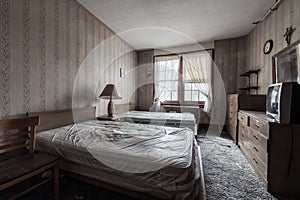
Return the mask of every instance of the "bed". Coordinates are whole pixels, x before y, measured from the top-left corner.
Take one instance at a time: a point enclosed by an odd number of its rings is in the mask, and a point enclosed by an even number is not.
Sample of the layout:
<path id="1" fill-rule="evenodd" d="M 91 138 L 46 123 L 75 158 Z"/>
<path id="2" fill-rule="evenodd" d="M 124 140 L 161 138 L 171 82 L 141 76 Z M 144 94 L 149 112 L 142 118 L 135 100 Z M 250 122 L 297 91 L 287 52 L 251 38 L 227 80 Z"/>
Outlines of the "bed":
<path id="1" fill-rule="evenodd" d="M 187 127 L 193 130 L 193 131 L 196 136 L 197 132 L 197 124 L 194 115 L 190 113 L 176 113 L 158 112 L 138 111 L 131 111 L 118 115 L 119 118 L 127 122 L 132 122 L 137 123 L 148 124 L 161 125 L 175 127 Z"/>
<path id="2" fill-rule="evenodd" d="M 139 199 L 205 199 L 205 190 L 203 178 L 200 150 L 193 136 L 193 132 L 188 128 L 178 128 L 154 125 L 137 124 L 125 122 L 101 121 L 93 119 L 95 108 L 87 108 L 85 109 L 69 110 L 38 113 L 32 113 L 28 116 L 40 115 L 40 125 L 37 129 L 38 133 L 36 139 L 36 149 L 42 151 L 61 156 L 61 169 L 77 178 L 99 186 L 120 192 Z"/>

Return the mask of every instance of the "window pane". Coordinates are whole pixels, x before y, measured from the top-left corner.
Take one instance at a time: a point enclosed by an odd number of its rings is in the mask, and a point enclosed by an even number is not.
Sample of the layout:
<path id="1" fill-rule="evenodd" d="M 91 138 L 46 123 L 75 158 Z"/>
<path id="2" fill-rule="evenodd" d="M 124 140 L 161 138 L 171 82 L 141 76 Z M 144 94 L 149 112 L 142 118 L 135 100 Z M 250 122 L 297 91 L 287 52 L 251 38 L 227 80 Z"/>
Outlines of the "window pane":
<path id="1" fill-rule="evenodd" d="M 171 96 L 171 91 L 166 91 L 165 94 L 165 100 L 168 101 L 172 101 Z"/>
<path id="2" fill-rule="evenodd" d="M 192 101 L 198 101 L 198 91 L 194 91 L 196 90 L 192 91 Z"/>
<path id="3" fill-rule="evenodd" d="M 184 100 L 187 101 L 192 101 L 191 96 L 191 92 L 189 91 L 185 91 L 184 94 Z"/>
<path id="4" fill-rule="evenodd" d="M 172 99 L 173 101 L 177 101 L 178 97 L 178 91 L 172 91 Z"/>
<path id="5" fill-rule="evenodd" d="M 160 97 L 162 99 L 167 100 L 167 95 L 165 91 L 164 91 Z"/>
<path id="6" fill-rule="evenodd" d="M 164 86 L 164 90 L 167 91 L 171 90 L 171 82 L 169 81 L 165 81 Z"/>
<path id="7" fill-rule="evenodd" d="M 191 83 L 192 87 L 192 90 L 197 90 L 201 87 L 199 87 L 199 83 Z"/>
<path id="8" fill-rule="evenodd" d="M 171 85 L 172 90 L 174 90 L 178 91 L 178 81 L 173 81 L 172 80 Z"/>
<path id="9" fill-rule="evenodd" d="M 207 98 L 204 94 L 200 93 L 199 96 L 200 96 L 199 101 L 207 101 Z"/>
<path id="10" fill-rule="evenodd" d="M 172 63 L 174 64 L 170 65 L 170 69 L 176 71 L 178 71 L 179 67 L 179 60 L 176 61 Z"/>
<path id="11" fill-rule="evenodd" d="M 162 101 L 178 101 L 178 74 L 180 57 L 178 56 L 166 56 L 162 57 L 156 57 L 155 60 L 155 96 L 159 97 Z"/>
<path id="12" fill-rule="evenodd" d="M 178 71 L 173 70 L 171 71 L 170 72 L 171 76 L 171 80 L 178 80 Z"/>
<path id="13" fill-rule="evenodd" d="M 191 83 L 184 83 L 185 90 L 191 90 Z"/>
<path id="14" fill-rule="evenodd" d="M 165 80 L 172 80 L 172 76 L 171 71 L 169 71 L 169 70 L 165 72 Z"/>

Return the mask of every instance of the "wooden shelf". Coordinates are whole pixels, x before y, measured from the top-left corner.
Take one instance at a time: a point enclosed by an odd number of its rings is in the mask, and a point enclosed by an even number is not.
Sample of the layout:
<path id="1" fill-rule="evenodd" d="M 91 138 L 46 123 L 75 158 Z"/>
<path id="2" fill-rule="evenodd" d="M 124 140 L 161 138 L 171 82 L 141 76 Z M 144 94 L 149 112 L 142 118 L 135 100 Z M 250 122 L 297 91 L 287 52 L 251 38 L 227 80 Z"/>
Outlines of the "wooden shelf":
<path id="1" fill-rule="evenodd" d="M 241 90 L 245 90 L 250 91 L 248 90 L 255 89 L 255 90 L 259 89 L 259 86 L 251 86 L 247 87 L 239 88 Z"/>
<path id="2" fill-rule="evenodd" d="M 240 76 L 245 77 L 249 78 L 248 79 L 248 87 L 238 88 L 241 90 L 249 91 L 248 92 L 250 95 L 250 90 L 256 90 L 256 95 L 258 92 L 259 87 L 258 84 L 258 73 L 262 70 L 258 69 L 254 69 L 256 70 L 250 70 L 244 73 L 240 74 Z M 251 86 L 251 80 L 250 76 L 252 75 L 256 75 L 256 86 Z"/>
<path id="3" fill-rule="evenodd" d="M 252 74 L 258 74 L 258 72 L 262 70 L 259 69 L 255 69 L 257 70 L 250 70 L 244 73 L 240 74 L 240 76 L 247 76 L 248 77 Z"/>

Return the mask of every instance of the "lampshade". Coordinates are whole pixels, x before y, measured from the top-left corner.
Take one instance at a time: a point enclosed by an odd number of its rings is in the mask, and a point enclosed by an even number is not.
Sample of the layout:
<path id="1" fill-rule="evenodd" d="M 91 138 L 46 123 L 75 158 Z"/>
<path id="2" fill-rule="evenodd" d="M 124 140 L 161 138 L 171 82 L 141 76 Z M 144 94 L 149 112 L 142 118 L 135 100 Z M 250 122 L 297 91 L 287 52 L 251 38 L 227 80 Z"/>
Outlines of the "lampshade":
<path id="1" fill-rule="evenodd" d="M 116 99 L 121 99 L 120 95 L 118 93 L 114 84 L 107 84 L 103 90 L 99 97 L 105 99 L 111 99 L 109 98 Z"/>

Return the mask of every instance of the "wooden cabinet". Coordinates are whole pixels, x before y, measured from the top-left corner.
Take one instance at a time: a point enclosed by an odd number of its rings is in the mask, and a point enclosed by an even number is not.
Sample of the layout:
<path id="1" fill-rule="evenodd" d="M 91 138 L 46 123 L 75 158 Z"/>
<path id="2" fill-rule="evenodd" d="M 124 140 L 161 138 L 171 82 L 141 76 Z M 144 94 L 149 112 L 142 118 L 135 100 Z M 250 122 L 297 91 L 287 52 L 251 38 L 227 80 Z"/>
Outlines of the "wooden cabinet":
<path id="1" fill-rule="evenodd" d="M 227 131 L 234 140 L 237 141 L 237 134 L 236 136 L 237 130 L 237 121 L 238 103 L 238 94 L 231 94 L 233 95 L 228 95 L 227 102 L 227 116 L 226 121 L 227 127 Z"/>
<path id="2" fill-rule="evenodd" d="M 227 108 L 226 127 L 227 131 L 237 144 L 238 140 L 238 112 L 240 109 L 253 110 L 261 111 L 265 111 L 265 106 L 266 96 L 264 95 L 247 95 L 233 94 L 229 94 L 227 97 Z"/>
<path id="3" fill-rule="evenodd" d="M 271 123 L 268 120 L 264 112 L 239 110 L 238 115 L 238 128 L 239 138 L 238 145 L 257 174 L 265 184 L 269 192 L 281 195 L 286 195 L 299 198 L 300 194 L 299 187 L 300 189 L 300 173 L 299 169 L 300 165 L 300 160 L 298 159 L 300 155 L 300 137 L 298 136 L 300 133 L 300 125 L 286 125 Z"/>

